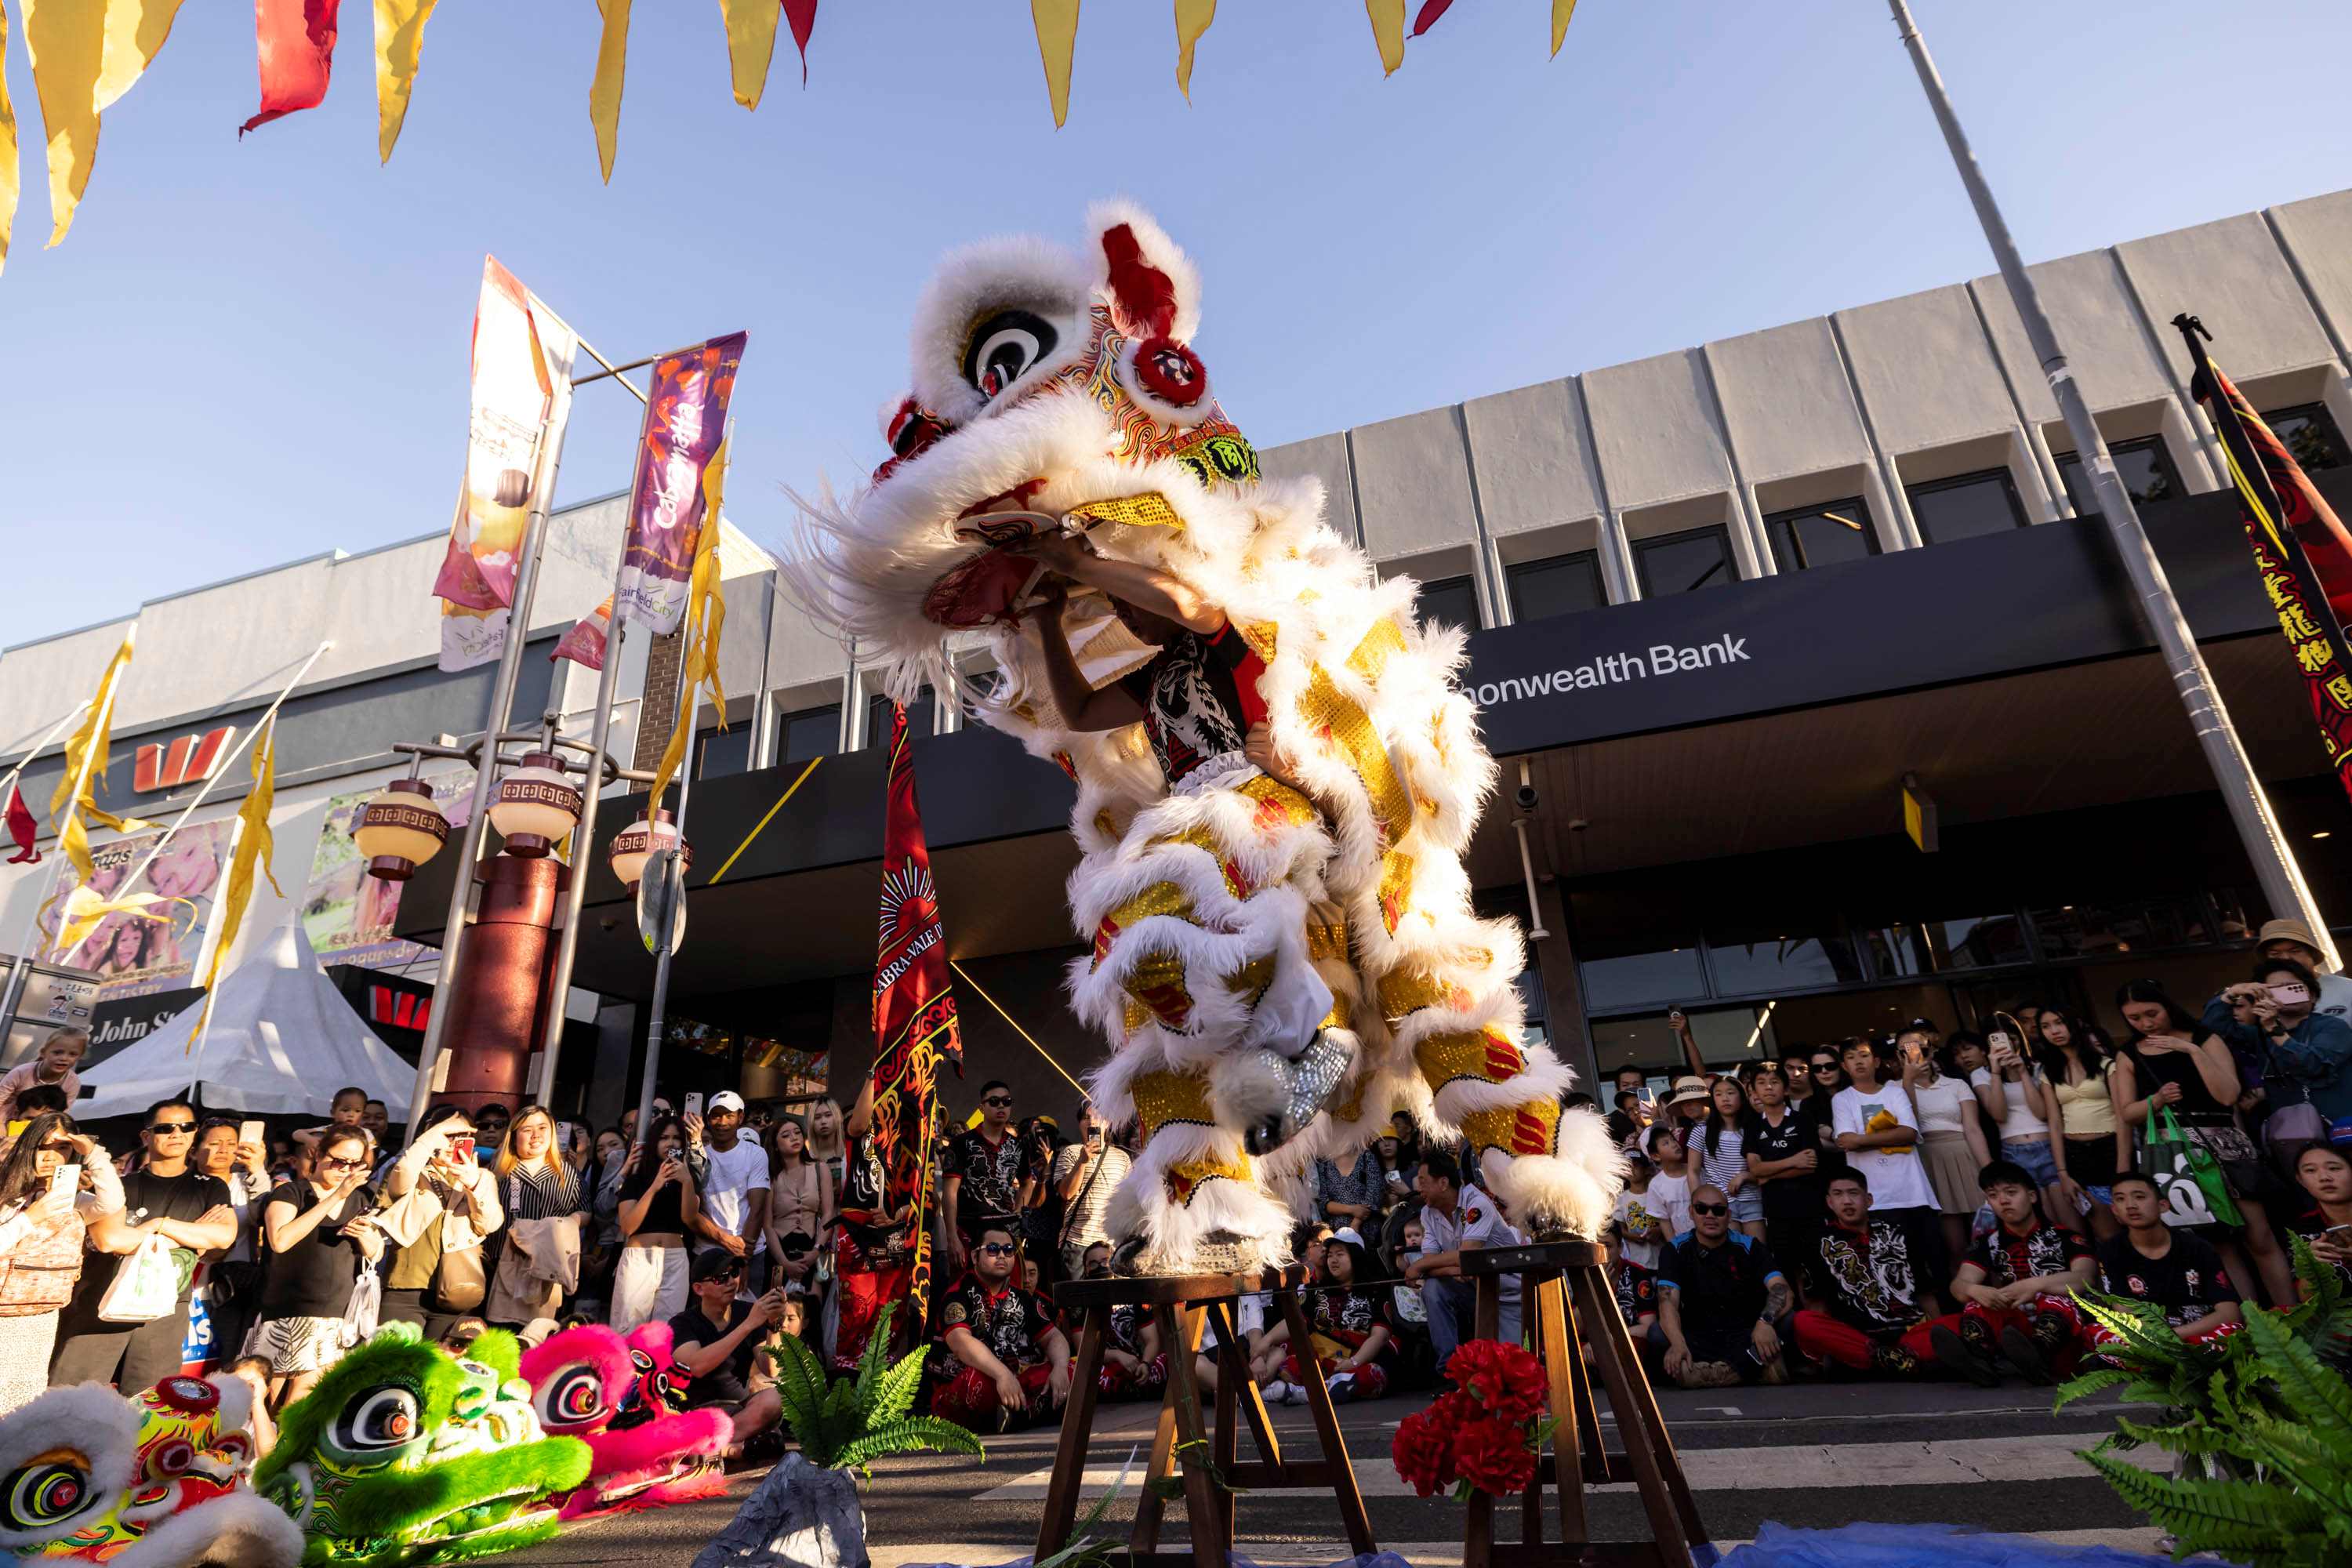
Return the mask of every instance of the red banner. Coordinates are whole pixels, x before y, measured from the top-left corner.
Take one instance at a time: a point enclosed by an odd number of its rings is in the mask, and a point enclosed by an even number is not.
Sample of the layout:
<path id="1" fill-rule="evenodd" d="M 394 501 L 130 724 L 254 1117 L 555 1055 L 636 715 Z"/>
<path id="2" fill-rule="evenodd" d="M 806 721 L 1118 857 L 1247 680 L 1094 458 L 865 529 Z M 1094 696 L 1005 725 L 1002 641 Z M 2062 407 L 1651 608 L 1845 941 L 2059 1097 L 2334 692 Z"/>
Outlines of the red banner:
<path id="1" fill-rule="evenodd" d="M 328 91 L 338 30 L 339 0 L 255 0 L 260 85 L 260 110 L 240 127 L 239 135 L 289 113 L 318 107 Z"/>
<path id="2" fill-rule="evenodd" d="M 919 814 L 904 711 L 898 708 L 893 720 L 887 782 L 879 938 L 874 991 L 876 1043 L 871 1135 L 887 1167 L 887 1214 L 912 1203 L 915 1232 L 908 1284 L 911 1321 L 924 1321 L 931 1270 L 929 1214 L 934 1203 L 929 1141 L 935 1120 L 937 1067 L 942 1058 L 961 1073 L 961 1048 L 936 892 Z"/>
<path id="3" fill-rule="evenodd" d="M 2200 340 L 2204 329 L 2191 316 L 2174 319 L 2186 338 L 2198 370 L 2190 391 L 2207 408 L 2219 433 L 2242 503 L 2242 521 L 2266 593 L 2303 677 L 2329 763 L 2347 795 L 2352 796 L 2352 659 L 2342 624 L 2352 608 L 2352 537 L 2278 438 L 2225 374 L 2210 363 Z"/>
<path id="4" fill-rule="evenodd" d="M 655 367 L 630 500 L 623 564 L 611 613 L 665 637 L 677 631 L 688 608 L 688 589 L 702 529 L 718 521 L 705 517 L 704 472 L 722 441 L 728 407 L 748 336 L 740 331 L 660 359 Z"/>

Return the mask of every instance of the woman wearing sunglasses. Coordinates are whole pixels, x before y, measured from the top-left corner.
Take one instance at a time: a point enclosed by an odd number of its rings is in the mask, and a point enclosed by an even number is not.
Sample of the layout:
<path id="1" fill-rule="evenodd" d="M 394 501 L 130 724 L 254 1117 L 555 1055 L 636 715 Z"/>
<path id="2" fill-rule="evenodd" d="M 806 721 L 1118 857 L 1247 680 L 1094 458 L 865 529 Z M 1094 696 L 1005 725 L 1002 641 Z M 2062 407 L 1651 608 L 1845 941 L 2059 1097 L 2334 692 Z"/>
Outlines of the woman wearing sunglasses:
<path id="1" fill-rule="evenodd" d="M 262 1214 L 273 1258 L 250 1351 L 271 1362 L 269 1392 L 274 1411 L 305 1395 L 324 1372 L 335 1364 L 357 1337 L 345 1317 L 360 1271 L 375 1265 L 385 1243 L 372 1216 L 376 1194 L 368 1182 L 372 1148 L 368 1136 L 355 1126 L 331 1126 L 314 1146 L 309 1177 L 290 1179 L 271 1191 Z"/>
<path id="2" fill-rule="evenodd" d="M 85 1240 L 100 1254 L 128 1253 L 140 1238 L 122 1220 L 123 1194 L 111 1161 L 94 1139 L 78 1133 L 70 1118 L 58 1111 L 34 1116 L 0 1162 L 0 1416 L 27 1402 L 48 1386 L 48 1370 L 62 1308 L 72 1297 L 85 1261 Z"/>

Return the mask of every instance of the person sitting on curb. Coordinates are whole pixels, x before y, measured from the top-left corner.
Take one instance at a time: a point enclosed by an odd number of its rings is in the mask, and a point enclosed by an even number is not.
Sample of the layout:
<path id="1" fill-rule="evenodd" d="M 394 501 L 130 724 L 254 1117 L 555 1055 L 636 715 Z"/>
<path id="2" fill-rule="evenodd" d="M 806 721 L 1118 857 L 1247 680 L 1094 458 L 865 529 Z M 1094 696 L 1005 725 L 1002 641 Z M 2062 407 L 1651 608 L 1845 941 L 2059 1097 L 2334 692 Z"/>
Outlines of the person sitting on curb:
<path id="1" fill-rule="evenodd" d="M 2004 1355 L 2020 1373 L 2037 1384 L 2053 1384 L 2072 1373 L 2084 1321 L 2070 1298 L 2073 1290 L 2095 1287 L 2096 1263 L 2088 1246 L 2077 1232 L 2050 1225 L 2042 1214 L 2035 1177 L 2012 1161 L 1995 1160 L 1979 1172 L 1979 1185 L 1999 1221 L 1998 1228 L 1971 1248 L 1957 1272 L 1951 1294 L 1964 1305 L 1956 1327 L 1940 1322 L 1930 1330 L 1937 1355 L 1946 1366 L 1987 1387 L 1999 1383 L 1996 1354 Z"/>
<path id="2" fill-rule="evenodd" d="M 1787 1381 L 1780 1327 L 1796 1304 L 1793 1289 L 1775 1267 L 1760 1240 L 1731 1229 L 1729 1200 L 1720 1188 L 1709 1184 L 1695 1188 L 1691 1196 L 1692 1228 L 1664 1247 L 1656 1278 L 1657 1321 L 1650 1332 L 1651 1342 L 1663 1350 L 1665 1376 L 1685 1388 L 1715 1387 L 1758 1382 L 1778 1384 Z"/>
<path id="3" fill-rule="evenodd" d="M 2099 1245 L 2095 1252 L 2106 1293 L 2157 1304 L 2176 1334 L 2184 1342 L 2200 1347 L 2211 1344 L 2242 1329 L 2243 1314 L 2241 1296 L 2215 1247 L 2189 1231 L 2173 1229 L 2166 1221 L 2167 1205 L 2153 1179 L 2142 1172 L 2127 1172 L 2117 1177 L 2113 1189 L 2115 1213 L 2126 1228 L 2123 1234 Z M 2116 1342 L 2103 1326 L 2091 1326 L 2088 1351 L 2095 1355 Z"/>
<path id="4" fill-rule="evenodd" d="M 1830 1223 L 1820 1239 L 1820 1281 L 1825 1293 L 1822 1309 L 1803 1309 L 1794 1315 L 1794 1336 L 1799 1351 L 1818 1364 L 1835 1363 L 1852 1371 L 1889 1375 L 1918 1374 L 1935 1355 L 1930 1332 L 1935 1296 L 1921 1281 L 1907 1226 L 1884 1210 L 1874 1215 L 1867 1175 L 1856 1168 L 1838 1172 L 1828 1180 L 1825 1203 Z"/>
<path id="5" fill-rule="evenodd" d="M 1414 1182 L 1423 1204 L 1423 1249 L 1421 1257 L 1404 1268 L 1404 1279 L 1420 1283 L 1431 1337 L 1440 1370 L 1461 1342 L 1475 1336 L 1475 1282 L 1462 1274 L 1461 1255 L 1465 1250 L 1519 1246 L 1525 1238 L 1507 1223 L 1494 1199 L 1475 1184 L 1463 1182 L 1461 1169 L 1448 1152 L 1433 1148 L 1427 1151 Z M 1498 1339 L 1507 1343 L 1518 1343 L 1521 1332 L 1520 1279 L 1516 1273 L 1498 1276 Z"/>
<path id="6" fill-rule="evenodd" d="M 1013 1282 L 1017 1249 L 1009 1226 L 991 1223 L 980 1230 L 968 1247 L 971 1268 L 944 1297 L 940 1311 L 942 1332 L 933 1355 L 930 1413 L 977 1432 L 1001 1432 L 1029 1425 L 1061 1408 L 1071 1389 L 1070 1348 L 1043 1300 Z"/>
<path id="7" fill-rule="evenodd" d="M 738 1301 L 737 1295 L 747 1270 L 742 1258 L 717 1247 L 694 1258 L 691 1273 L 692 1306 L 668 1321 L 673 1338 L 673 1361 L 693 1379 L 687 1400 L 690 1408 L 715 1407 L 728 1412 L 733 1422 L 733 1443 L 738 1447 L 780 1422 L 782 1399 L 774 1387 L 751 1388 L 755 1354 L 768 1331 L 782 1316 L 785 1293 L 773 1290 L 753 1301 Z"/>

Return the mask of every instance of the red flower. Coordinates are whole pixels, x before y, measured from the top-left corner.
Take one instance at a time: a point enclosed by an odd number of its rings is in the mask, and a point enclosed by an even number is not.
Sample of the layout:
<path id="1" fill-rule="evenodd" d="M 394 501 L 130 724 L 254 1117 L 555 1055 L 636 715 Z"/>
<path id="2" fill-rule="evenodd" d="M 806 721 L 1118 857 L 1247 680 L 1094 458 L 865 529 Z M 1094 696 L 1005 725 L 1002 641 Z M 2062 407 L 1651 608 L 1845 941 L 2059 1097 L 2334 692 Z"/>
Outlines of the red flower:
<path id="1" fill-rule="evenodd" d="M 1545 1411 L 1547 1385 L 1540 1360 L 1521 1347 L 1490 1340 L 1474 1340 L 1458 1346 L 1444 1369 L 1447 1377 L 1477 1401 L 1486 1415 L 1515 1423 L 1532 1422 Z"/>
<path id="2" fill-rule="evenodd" d="M 1487 1417 L 1463 1425 L 1454 1435 L 1452 1466 L 1460 1478 L 1486 1493 L 1500 1497 L 1523 1492 L 1536 1476 L 1536 1456 L 1528 1446 L 1527 1435 L 1514 1421 Z"/>
<path id="3" fill-rule="evenodd" d="M 1453 1461 L 1454 1436 L 1452 1427 L 1437 1419 L 1435 1409 L 1408 1415 L 1401 1421 L 1392 1442 L 1392 1459 L 1399 1478 L 1413 1487 L 1417 1495 L 1425 1498 L 1452 1488 L 1457 1479 Z"/>

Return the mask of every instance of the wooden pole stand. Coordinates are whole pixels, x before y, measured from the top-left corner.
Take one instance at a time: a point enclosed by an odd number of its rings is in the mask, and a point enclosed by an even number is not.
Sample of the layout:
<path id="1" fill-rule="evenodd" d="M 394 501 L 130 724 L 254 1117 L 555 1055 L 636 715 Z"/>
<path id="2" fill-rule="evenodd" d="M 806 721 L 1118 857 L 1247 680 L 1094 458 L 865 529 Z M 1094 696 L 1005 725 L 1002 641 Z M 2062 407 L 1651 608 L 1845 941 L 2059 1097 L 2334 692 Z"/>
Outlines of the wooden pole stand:
<path id="1" fill-rule="evenodd" d="M 1235 1330 L 1234 1302 L 1240 1295 L 1269 1292 L 1297 1345 L 1308 1344 L 1308 1327 L 1297 1296 L 1306 1270 L 1295 1263 L 1286 1268 L 1244 1275 L 1078 1280 L 1055 1287 L 1057 1305 L 1084 1314 L 1073 1377 L 1033 1560 L 1042 1561 L 1068 1543 L 1082 1492 L 1103 1352 L 1112 1308 L 1130 1305 L 1150 1308 L 1167 1351 L 1168 1380 L 1125 1558 L 1131 1568 L 1150 1563 L 1228 1568 L 1234 1538 L 1234 1491 L 1327 1490 L 1335 1497 L 1351 1549 L 1358 1554 L 1377 1551 L 1328 1389 L 1318 1377 L 1304 1384 L 1322 1452 L 1320 1460 L 1285 1459 Z M 1189 1550 L 1162 1552 L 1157 1543 L 1164 1510 L 1161 1483 L 1179 1479 L 1191 1537 Z M 1205 1422 L 1193 1363 L 1207 1325 L 1216 1326 L 1218 1368 L 1213 1433 Z M 1237 1412 L 1247 1426 L 1259 1458 L 1246 1462 L 1238 1458 Z"/>
<path id="2" fill-rule="evenodd" d="M 1496 1498 L 1474 1489 L 1466 1510 L 1464 1568 L 1549 1568 L 1569 1563 L 1690 1568 L 1693 1548 L 1708 1544 L 1694 1500 L 1605 1272 L 1605 1253 L 1597 1244 L 1578 1240 L 1465 1251 L 1461 1255 L 1463 1273 L 1475 1281 L 1475 1332 L 1493 1339 L 1499 1330 L 1501 1281 L 1506 1275 L 1518 1276 L 1535 1344 L 1548 1374 L 1548 1410 L 1556 1421 L 1551 1453 L 1539 1455 L 1534 1477 L 1522 1497 L 1522 1540 L 1516 1543 L 1495 1541 Z M 1585 1487 L 1631 1481 L 1638 1487 L 1653 1540 L 1635 1542 L 1595 1542 L 1591 1539 Z M 1580 1326 L 1606 1389 L 1623 1447 L 1621 1452 L 1605 1447 L 1579 1338 Z M 1548 1545 L 1544 1539 L 1542 1490 L 1549 1480 L 1558 1491 L 1560 1542 Z"/>

